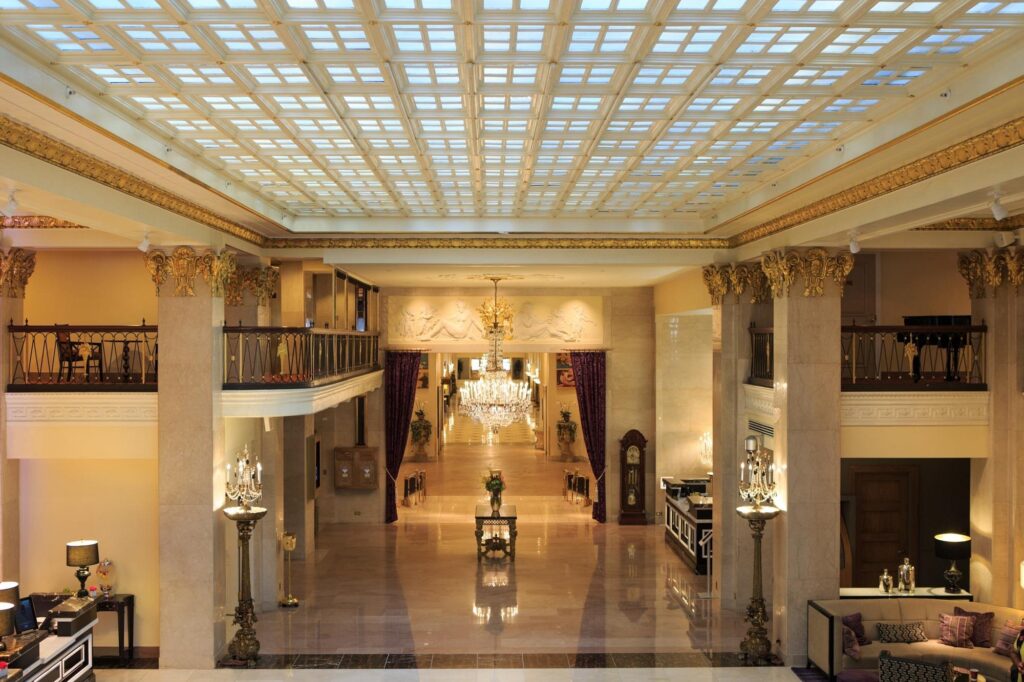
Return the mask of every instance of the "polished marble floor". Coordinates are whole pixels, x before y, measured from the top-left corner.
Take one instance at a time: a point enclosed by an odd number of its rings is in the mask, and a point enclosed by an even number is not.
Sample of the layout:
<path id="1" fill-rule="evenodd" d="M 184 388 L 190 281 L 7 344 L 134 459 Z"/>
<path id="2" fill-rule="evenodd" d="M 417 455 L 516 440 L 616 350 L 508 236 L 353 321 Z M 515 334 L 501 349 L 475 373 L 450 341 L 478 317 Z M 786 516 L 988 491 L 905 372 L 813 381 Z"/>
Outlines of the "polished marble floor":
<path id="1" fill-rule="evenodd" d="M 498 669 L 490 670 L 247 670 L 182 671 L 176 670 L 96 670 L 96 682 L 267 682 L 277 680 L 295 680 L 301 682 L 411 682 L 415 681 L 430 682 L 645 682 L 649 681 L 718 682 L 792 682 L 798 680 L 797 676 L 787 668 L 718 668 L 694 669 L 662 668 L 656 669 L 634 668 L 620 670 L 613 669 L 521 670 Z"/>
<path id="2" fill-rule="evenodd" d="M 671 654 L 736 652 L 745 630 L 741 613 L 720 610 L 716 602 L 698 596 L 707 588 L 706 578 L 693 575 L 664 542 L 662 528 L 596 524 L 590 518 L 591 508 L 568 502 L 560 496 L 560 482 L 565 463 L 548 461 L 529 445 L 449 445 L 440 462 L 414 466 L 428 469 L 428 495 L 422 504 L 400 508 L 398 522 L 392 525 L 334 524 L 321 526 L 315 560 L 294 563 L 295 593 L 303 602 L 298 609 L 261 613 L 258 627 L 265 654 L 551 655 L 656 653 Z M 502 468 L 508 481 L 505 502 L 518 505 L 517 561 L 475 561 L 473 506 L 486 503 L 480 476 L 489 468 Z"/>

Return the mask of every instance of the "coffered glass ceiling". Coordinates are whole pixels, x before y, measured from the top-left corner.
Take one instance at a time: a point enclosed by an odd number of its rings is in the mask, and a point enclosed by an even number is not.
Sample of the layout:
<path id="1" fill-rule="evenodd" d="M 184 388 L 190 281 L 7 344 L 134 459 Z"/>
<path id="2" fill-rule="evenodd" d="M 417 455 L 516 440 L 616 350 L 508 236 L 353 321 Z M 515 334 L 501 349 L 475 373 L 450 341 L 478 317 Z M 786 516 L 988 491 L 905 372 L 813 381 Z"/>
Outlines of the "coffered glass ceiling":
<path id="1" fill-rule="evenodd" d="M 698 217 L 784 174 L 807 157 L 913 103 L 910 95 L 926 92 L 1022 34 L 1024 2 L 983 1 L 775 0 L 0 0 L 1 38 L 33 55 L 79 87 L 105 94 L 105 101 L 199 154 L 231 182 L 245 184 L 296 216 L 559 216 Z"/>

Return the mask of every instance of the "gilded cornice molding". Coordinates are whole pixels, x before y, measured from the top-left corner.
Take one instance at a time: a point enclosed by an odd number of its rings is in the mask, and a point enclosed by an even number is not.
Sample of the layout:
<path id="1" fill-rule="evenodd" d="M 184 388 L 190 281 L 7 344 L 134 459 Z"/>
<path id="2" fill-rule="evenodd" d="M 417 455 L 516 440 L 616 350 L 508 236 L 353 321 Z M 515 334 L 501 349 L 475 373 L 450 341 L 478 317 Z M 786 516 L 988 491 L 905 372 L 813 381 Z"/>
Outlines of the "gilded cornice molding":
<path id="1" fill-rule="evenodd" d="M 9 216 L 0 218 L 0 228 L 5 229 L 88 229 L 87 227 L 79 224 L 48 216 L 34 215 L 20 215 L 16 216 Z"/>
<path id="2" fill-rule="evenodd" d="M 735 235 L 729 240 L 732 247 L 740 246 L 772 235 L 799 225 L 920 182 L 1024 143 L 1024 117 L 1020 117 L 875 177 Z"/>
<path id="3" fill-rule="evenodd" d="M 1017 229 L 1024 228 L 1024 214 L 1009 217 L 1001 221 L 997 221 L 993 218 L 973 218 L 969 217 L 949 219 L 945 221 L 915 228 L 911 231 L 1012 231 Z"/>
<path id="4" fill-rule="evenodd" d="M 169 278 L 174 280 L 174 297 L 195 297 L 194 287 L 196 278 L 200 273 L 210 286 L 211 295 L 217 297 L 224 296 L 230 279 L 235 270 L 235 257 L 233 253 L 225 251 L 220 253 L 209 251 L 199 254 L 190 246 L 178 246 L 169 254 L 160 250 L 149 250 L 144 257 L 146 267 L 156 287 L 157 295 Z"/>
<path id="5" fill-rule="evenodd" d="M 729 240 L 725 238 L 693 237 L 567 237 L 558 238 L 530 237 L 340 237 L 336 238 L 302 238 L 270 239 L 266 247 L 287 249 L 310 248 L 355 249 L 597 249 L 729 249 Z"/>
<path id="6" fill-rule="evenodd" d="M 971 298 L 976 299 L 987 298 L 990 290 L 994 297 L 1004 282 L 1015 289 L 1024 284 L 1024 249 L 1010 247 L 1006 248 L 986 251 L 976 250 L 960 253 L 958 259 L 958 271 L 967 283 Z"/>
<path id="7" fill-rule="evenodd" d="M 795 250 L 770 252 L 761 258 L 761 266 L 767 279 L 772 295 L 776 298 L 788 296 L 798 276 L 804 282 L 803 297 L 819 297 L 824 295 L 824 288 L 827 281 L 831 280 L 838 286 L 840 295 L 844 294 L 846 278 L 852 272 L 854 261 L 850 252 L 841 252 L 833 256 L 825 249 L 816 247 L 802 251 Z"/>
<path id="8" fill-rule="evenodd" d="M 705 284 L 711 297 L 712 305 L 721 305 L 726 295 L 730 293 L 734 294 L 737 302 L 745 292 L 749 290 L 751 303 L 759 303 L 769 299 L 768 290 L 768 282 L 759 264 L 730 264 L 722 266 L 710 265 L 704 267 L 702 273 Z"/>
<path id="9" fill-rule="evenodd" d="M 35 263 L 35 252 L 17 248 L 11 248 L 7 254 L 0 253 L 0 296 L 7 298 L 24 298 L 28 281 L 34 271 Z"/>

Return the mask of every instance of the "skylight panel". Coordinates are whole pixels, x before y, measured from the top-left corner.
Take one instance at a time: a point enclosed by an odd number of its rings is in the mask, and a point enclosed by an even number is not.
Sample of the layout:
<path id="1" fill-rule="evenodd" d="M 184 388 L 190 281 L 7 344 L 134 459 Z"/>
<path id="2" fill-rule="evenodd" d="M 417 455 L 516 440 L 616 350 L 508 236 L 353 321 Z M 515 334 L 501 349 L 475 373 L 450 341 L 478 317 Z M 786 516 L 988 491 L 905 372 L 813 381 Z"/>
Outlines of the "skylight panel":
<path id="1" fill-rule="evenodd" d="M 484 131 L 491 133 L 525 133 L 527 128 L 528 123 L 526 119 L 486 119 L 482 121 Z"/>
<path id="2" fill-rule="evenodd" d="M 94 65 L 87 68 L 96 77 L 100 79 L 109 85 L 117 86 L 132 85 L 150 85 L 154 83 L 154 79 L 140 68 L 136 67 L 110 66 L 102 66 Z"/>
<path id="3" fill-rule="evenodd" d="M 601 105 L 602 101 L 601 97 L 586 96 L 582 97 L 566 96 L 554 96 L 551 107 L 553 111 L 562 112 L 570 111 L 587 112 L 597 111 Z"/>
<path id="4" fill-rule="evenodd" d="M 742 136 L 756 135 L 757 136 L 765 136 L 771 134 L 779 126 L 779 121 L 736 121 L 728 132 L 729 135 Z"/>
<path id="5" fill-rule="evenodd" d="M 548 119 L 545 123 L 545 132 L 550 133 L 560 133 L 585 134 L 591 126 L 591 122 L 586 120 L 570 120 Z"/>
<path id="6" fill-rule="evenodd" d="M 585 12 L 590 11 L 642 11 L 646 9 L 648 4 L 648 0 L 581 0 L 580 5 L 580 10 Z"/>
<path id="7" fill-rule="evenodd" d="M 843 0 L 778 0 L 773 7 L 773 12 L 833 12 L 839 9 L 843 4 Z"/>
<path id="8" fill-rule="evenodd" d="M 414 11 L 419 10 L 448 10 L 452 9 L 451 0 L 382 0 L 385 8 L 391 10 L 410 10 Z"/>
<path id="9" fill-rule="evenodd" d="M 731 111 L 739 102 L 739 98 L 735 97 L 724 97 L 720 98 L 708 97 L 699 97 L 693 99 L 687 107 L 687 111 L 700 112 L 722 112 Z"/>
<path id="10" fill-rule="evenodd" d="M 136 96 L 131 98 L 137 105 L 150 112 L 190 111 L 190 107 L 177 97 L 168 95 L 166 96 Z"/>
<path id="11" fill-rule="evenodd" d="M 627 96 L 622 99 L 619 108 L 619 112 L 627 112 L 631 111 L 638 112 L 654 112 L 663 111 L 668 105 L 671 98 L 667 97 L 649 97 Z"/>
<path id="12" fill-rule="evenodd" d="M 87 0 L 92 7 L 98 10 L 110 11 L 127 10 L 147 10 L 160 9 L 160 5 L 154 0 Z"/>
<path id="13" fill-rule="evenodd" d="M 302 33 L 309 42 L 312 49 L 316 51 L 335 51 L 344 52 L 367 51 L 371 48 L 362 27 L 357 24 L 306 24 L 299 27 Z"/>
<path id="14" fill-rule="evenodd" d="M 755 106 L 754 111 L 758 113 L 796 113 L 806 105 L 810 100 L 806 98 L 795 98 L 765 97 Z"/>
<path id="15" fill-rule="evenodd" d="M 113 48 L 109 42 L 94 31 L 80 24 L 59 25 L 49 24 L 29 24 L 25 27 L 60 52 L 71 53 L 104 52 L 113 51 Z"/>
<path id="16" fill-rule="evenodd" d="M 678 10 L 694 10 L 729 11 L 734 12 L 742 10 L 748 0 L 679 0 L 677 7 Z"/>
<path id="17" fill-rule="evenodd" d="M 59 9 L 59 6 L 52 0 L 0 0 L 0 11 L 11 10 L 40 10 Z"/>
<path id="18" fill-rule="evenodd" d="M 635 31 L 635 25 L 576 25 L 573 30 L 568 48 L 569 53 L 587 52 L 594 53 L 619 53 L 625 51 Z"/>
<path id="19" fill-rule="evenodd" d="M 894 40 L 905 31 L 901 28 L 881 28 L 877 29 L 860 27 L 849 27 L 830 44 L 823 49 L 824 54 L 873 55 Z"/>
<path id="20" fill-rule="evenodd" d="M 462 111 L 462 99 L 461 95 L 447 95 L 443 96 L 423 95 L 414 95 L 412 99 L 415 109 L 419 111 L 441 110 L 454 111 Z"/>
<path id="21" fill-rule="evenodd" d="M 1006 14 L 1015 15 L 1024 14 L 1024 2 L 978 2 L 968 10 L 968 14 Z"/>
<path id="22" fill-rule="evenodd" d="M 721 67 L 711 81 L 711 85 L 716 86 L 737 86 L 748 87 L 755 86 L 771 73 L 771 69 L 764 68 Z"/>
<path id="23" fill-rule="evenodd" d="M 833 102 L 826 106 L 824 111 L 830 113 L 863 113 L 879 103 L 879 99 L 863 98 L 836 98 Z"/>
<path id="24" fill-rule="evenodd" d="M 421 130 L 425 133 L 461 133 L 465 132 L 465 122 L 461 119 L 422 119 L 418 121 Z"/>
<path id="25" fill-rule="evenodd" d="M 690 76 L 694 70 L 690 67 L 674 66 L 645 66 L 640 68 L 633 82 L 636 85 L 652 85 L 675 86 L 683 84 Z"/>
<path id="26" fill-rule="evenodd" d="M 250 9 L 256 7 L 255 0 L 187 0 L 188 4 L 192 9 L 199 10 L 239 9 Z"/>
<path id="27" fill-rule="evenodd" d="M 652 50 L 655 54 L 704 54 L 710 52 L 714 45 L 718 41 L 725 29 L 724 25 L 703 25 L 699 26 L 677 25 L 670 25 L 663 30 Z"/>
<path id="28" fill-rule="evenodd" d="M 170 65 L 164 68 L 171 76 L 185 86 L 232 85 L 234 81 L 223 69 L 217 66 L 204 66 Z"/>
<path id="29" fill-rule="evenodd" d="M 354 9 L 354 5 L 353 0 L 285 0 L 288 7 L 294 9 L 325 9 L 348 10 Z"/>
<path id="30" fill-rule="evenodd" d="M 785 82 L 785 86 L 805 86 L 826 87 L 834 85 L 836 81 L 842 78 L 847 74 L 849 70 L 844 68 L 830 68 L 826 69 L 810 68 L 800 68 L 797 72 L 788 78 Z"/>
<path id="31" fill-rule="evenodd" d="M 529 95 L 485 95 L 483 98 L 483 109 L 486 111 L 529 111 L 532 107 L 533 98 Z"/>
<path id="32" fill-rule="evenodd" d="M 979 43 L 994 32 L 991 28 L 970 28 L 966 29 L 948 28 L 940 28 L 931 33 L 909 50 L 907 54 L 918 55 L 955 55 Z"/>
<path id="33" fill-rule="evenodd" d="M 483 66 L 483 80 L 486 85 L 531 85 L 536 82 L 537 72 L 537 65 L 494 65 L 488 64 Z"/>
<path id="34" fill-rule="evenodd" d="M 542 48 L 545 31 L 544 25 L 520 25 L 494 24 L 484 26 L 482 32 L 483 48 L 485 52 L 539 52 Z"/>
<path id="35" fill-rule="evenodd" d="M 456 48 L 454 28 L 449 24 L 397 24 L 392 27 L 392 31 L 396 47 L 401 52 L 454 52 Z"/>
<path id="36" fill-rule="evenodd" d="M 579 66 L 573 65 L 563 67 L 559 76 L 559 83 L 566 85 L 595 85 L 608 84 L 614 75 L 615 71 L 615 67 L 585 66 Z"/>
<path id="37" fill-rule="evenodd" d="M 201 99 L 212 109 L 217 112 L 238 111 L 252 111 L 260 109 L 259 105 L 250 97 L 243 95 L 233 95 L 231 96 L 203 96 Z"/>
<path id="38" fill-rule="evenodd" d="M 411 85 L 435 86 L 440 85 L 456 85 L 460 83 L 459 69 L 457 65 L 447 65 L 423 63 L 417 64 L 406 64 L 402 65 L 406 80 Z"/>
<path id="39" fill-rule="evenodd" d="M 262 85 L 305 84 L 309 82 L 301 66 L 294 66 L 274 64 L 247 64 L 243 66 L 254 81 Z"/>
<path id="40" fill-rule="evenodd" d="M 263 24 L 211 24 L 210 29 L 228 51 L 235 52 L 270 51 L 283 51 L 285 46 L 276 32 L 271 26 Z"/>
<path id="41" fill-rule="evenodd" d="M 886 86 L 893 87 L 904 87 L 908 85 L 918 78 L 924 75 L 929 71 L 929 67 L 915 67 L 917 68 L 899 69 L 882 69 L 878 71 L 872 76 L 864 80 L 862 85 L 870 87 Z"/>
<path id="42" fill-rule="evenodd" d="M 650 131 L 653 126 L 653 121 L 647 120 L 623 119 L 612 119 L 607 126 L 607 131 L 611 133 L 626 134 L 644 134 Z"/>
<path id="43" fill-rule="evenodd" d="M 271 119 L 255 119 L 227 116 L 225 120 L 241 132 L 257 132 L 272 133 L 281 131 L 280 127 Z"/>
<path id="44" fill-rule="evenodd" d="M 394 110 L 394 103 L 390 95 L 344 95 L 343 99 L 346 105 L 350 110 L 357 111 Z"/>
<path id="45" fill-rule="evenodd" d="M 314 95 L 274 95 L 272 99 L 280 110 L 285 113 L 290 113 L 301 112 L 305 113 L 326 111 L 328 107 L 326 103 L 321 97 Z"/>
<path id="46" fill-rule="evenodd" d="M 370 134 L 375 134 L 392 132 L 396 132 L 400 133 L 404 131 L 401 121 L 397 119 L 381 119 L 361 118 L 356 121 L 357 125 L 363 133 Z"/>
<path id="47" fill-rule="evenodd" d="M 172 128 L 179 133 L 185 135 L 199 133 L 211 133 L 216 131 L 216 127 L 208 121 L 204 119 L 189 119 L 172 118 L 165 119 L 161 122 Z"/>
<path id="48" fill-rule="evenodd" d="M 737 54 L 788 54 L 797 48 L 813 31 L 813 27 L 756 27 L 747 37 L 737 50 Z"/>
<path id="49" fill-rule="evenodd" d="M 301 133 L 312 134 L 334 134 L 341 133 L 342 129 L 340 123 L 333 118 L 294 118 L 289 120 L 290 125 L 295 126 Z"/>
<path id="50" fill-rule="evenodd" d="M 711 121 L 696 121 L 680 120 L 672 123 L 667 133 L 671 135 L 685 135 L 702 138 L 707 136 L 713 129 L 715 124 Z"/>
<path id="51" fill-rule="evenodd" d="M 935 1 L 929 1 L 925 2 L 919 1 L 906 2 L 896 1 L 879 1 L 872 6 L 869 11 L 875 13 L 897 13 L 901 12 L 912 13 L 927 13 L 932 11 L 942 3 Z"/>
<path id="52" fill-rule="evenodd" d="M 822 139 L 831 139 L 842 122 L 838 121 L 803 121 L 791 130 L 791 134 Z"/>

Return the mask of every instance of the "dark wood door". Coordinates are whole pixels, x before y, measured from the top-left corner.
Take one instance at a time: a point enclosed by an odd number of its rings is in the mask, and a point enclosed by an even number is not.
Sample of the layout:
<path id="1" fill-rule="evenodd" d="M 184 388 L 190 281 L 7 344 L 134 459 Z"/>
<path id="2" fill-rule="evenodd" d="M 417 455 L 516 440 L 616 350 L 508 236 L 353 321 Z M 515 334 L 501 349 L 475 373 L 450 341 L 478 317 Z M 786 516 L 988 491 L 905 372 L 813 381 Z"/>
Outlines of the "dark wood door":
<path id="1" fill-rule="evenodd" d="M 895 577 L 895 569 L 904 556 L 917 557 L 918 515 L 917 471 L 913 468 L 896 466 L 853 467 L 856 518 L 853 547 L 854 585 L 860 587 L 877 586 L 880 574 L 886 567 Z"/>

